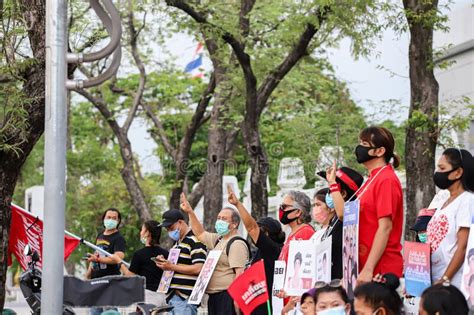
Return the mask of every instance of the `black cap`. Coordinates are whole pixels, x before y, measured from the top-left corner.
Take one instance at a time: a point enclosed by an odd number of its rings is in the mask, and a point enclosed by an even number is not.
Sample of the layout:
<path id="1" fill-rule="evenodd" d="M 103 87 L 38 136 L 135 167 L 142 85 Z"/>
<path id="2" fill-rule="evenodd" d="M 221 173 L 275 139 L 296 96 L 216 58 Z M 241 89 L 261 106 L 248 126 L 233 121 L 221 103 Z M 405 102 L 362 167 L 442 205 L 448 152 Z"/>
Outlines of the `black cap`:
<path id="1" fill-rule="evenodd" d="M 427 229 L 428 224 L 432 217 L 430 216 L 418 216 L 415 223 L 410 229 L 416 232 L 426 231 Z"/>
<path id="2" fill-rule="evenodd" d="M 280 222 L 273 218 L 269 217 L 263 217 L 258 220 L 257 223 L 260 226 L 265 226 L 267 229 L 269 234 L 275 235 L 281 232 L 282 230 L 282 228 Z"/>
<path id="3" fill-rule="evenodd" d="M 184 220 L 184 217 L 180 210 L 171 209 L 173 210 L 169 210 L 163 213 L 162 218 L 163 221 L 162 222 L 159 226 L 161 227 L 168 228 L 179 220 Z"/>

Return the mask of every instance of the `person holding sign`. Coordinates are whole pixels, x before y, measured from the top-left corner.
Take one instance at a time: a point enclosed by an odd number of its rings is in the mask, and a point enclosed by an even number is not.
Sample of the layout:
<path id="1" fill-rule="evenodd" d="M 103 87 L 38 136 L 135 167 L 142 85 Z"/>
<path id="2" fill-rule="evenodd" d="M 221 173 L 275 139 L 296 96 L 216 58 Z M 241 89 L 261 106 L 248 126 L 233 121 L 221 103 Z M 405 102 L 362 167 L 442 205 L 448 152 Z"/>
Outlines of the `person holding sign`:
<path id="1" fill-rule="evenodd" d="M 401 184 L 394 170 L 400 163 L 400 157 L 394 153 L 395 141 L 390 131 L 385 128 L 373 126 L 363 129 L 359 136 L 359 144 L 354 151 L 358 161 L 369 171 L 369 178 L 357 192 L 357 197 L 360 201 L 359 226 L 359 275 L 357 279 L 357 285 L 371 281 L 375 274 L 392 273 L 401 278 L 403 271 L 403 263 L 401 239 L 404 219 L 403 204 L 403 196 Z"/>
<path id="2" fill-rule="evenodd" d="M 205 245 L 197 239 L 186 222 L 182 213 L 178 210 L 170 210 L 163 213 L 163 223 L 160 225 L 168 230 L 168 235 L 175 243 L 172 248 L 180 250 L 178 259 L 176 264 L 172 264 L 162 257 L 156 261 L 157 266 L 163 270 L 170 270 L 174 271 L 167 295 L 167 302 L 174 307 L 170 314 L 197 315 L 197 305 L 186 303 L 189 297 L 200 273 L 207 256 L 207 249 Z"/>
<path id="3" fill-rule="evenodd" d="M 198 239 L 206 245 L 209 250 L 218 250 L 222 251 L 206 290 L 209 295 L 208 306 L 208 315 L 230 315 L 235 314 L 238 309 L 238 305 L 234 302 L 228 293 L 227 289 L 236 277 L 242 273 L 250 256 L 250 250 L 246 240 L 239 236 L 238 229 L 240 222 L 240 217 L 235 209 L 231 208 L 224 208 L 219 212 L 215 225 L 216 233 L 207 232 L 199 221 L 194 211 L 183 193 L 181 196 L 181 207 L 189 216 L 192 230 Z"/>
<path id="4" fill-rule="evenodd" d="M 433 177 L 435 185 L 441 189 L 447 189 L 451 195 L 441 208 L 436 211 L 428 224 L 427 232 L 428 238 L 431 248 L 431 255 L 432 281 L 440 283 L 447 281 L 458 288 L 461 288 L 462 272 L 462 267 L 464 262 L 471 223 L 471 219 L 474 212 L 474 200 L 472 192 L 474 189 L 474 163 L 472 155 L 468 151 L 455 148 L 449 148 L 444 151 L 437 164 L 437 169 Z"/>
<path id="5" fill-rule="evenodd" d="M 276 220 L 270 217 L 261 218 L 257 221 L 253 218 L 236 196 L 231 185 L 228 185 L 228 199 L 229 203 L 235 206 L 238 210 L 248 234 L 254 243 L 258 250 L 257 251 L 252 259 L 252 263 L 263 259 L 264 263 L 267 286 L 270 291 L 273 287 L 274 269 L 275 263 L 279 255 L 285 239 L 285 235 L 281 228 L 281 224 Z M 267 309 L 264 304 L 251 313 L 255 315 L 260 314 L 267 314 Z M 271 306 L 271 293 L 269 298 Z"/>

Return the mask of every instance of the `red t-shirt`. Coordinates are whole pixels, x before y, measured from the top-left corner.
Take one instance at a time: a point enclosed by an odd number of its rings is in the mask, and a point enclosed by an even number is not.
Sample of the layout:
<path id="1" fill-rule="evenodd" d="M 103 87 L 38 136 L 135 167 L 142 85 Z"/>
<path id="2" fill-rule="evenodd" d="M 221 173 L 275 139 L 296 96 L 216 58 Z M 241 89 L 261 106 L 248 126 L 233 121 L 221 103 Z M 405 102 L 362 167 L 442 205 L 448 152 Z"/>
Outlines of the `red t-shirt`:
<path id="1" fill-rule="evenodd" d="M 279 256 L 279 260 L 283 260 L 287 263 L 290 241 L 295 240 L 309 240 L 311 237 L 315 232 L 314 228 L 307 224 L 305 224 L 297 230 L 294 234 L 290 235 L 284 244 Z"/>
<path id="2" fill-rule="evenodd" d="M 358 195 L 363 194 L 360 196 L 359 247 L 359 272 L 363 269 L 368 258 L 378 227 L 378 219 L 388 217 L 392 219 L 392 230 L 389 236 L 388 242 L 385 250 L 374 270 L 374 275 L 378 274 L 393 273 L 401 278 L 403 271 L 403 263 L 401 239 L 403 227 L 403 197 L 402 188 L 399 180 L 391 164 L 384 168 L 378 168 L 372 171 L 367 181 L 365 182 Z M 364 189 L 369 185 L 364 193 Z"/>

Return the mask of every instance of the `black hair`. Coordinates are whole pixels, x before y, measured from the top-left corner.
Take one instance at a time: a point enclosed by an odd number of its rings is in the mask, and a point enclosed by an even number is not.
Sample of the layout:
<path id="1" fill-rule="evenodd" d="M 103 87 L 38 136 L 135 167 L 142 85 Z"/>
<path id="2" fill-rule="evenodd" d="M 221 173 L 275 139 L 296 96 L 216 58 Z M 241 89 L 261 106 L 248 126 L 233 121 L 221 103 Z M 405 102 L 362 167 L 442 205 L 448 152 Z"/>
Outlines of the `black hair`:
<path id="1" fill-rule="evenodd" d="M 299 260 L 301 264 L 302 262 L 302 254 L 299 252 L 297 252 L 294 259 L 294 263 L 298 260 Z"/>
<path id="2" fill-rule="evenodd" d="M 160 244 L 161 231 L 161 227 L 159 227 L 159 222 L 158 222 L 154 220 L 147 220 L 143 225 L 145 228 L 150 234 L 151 239 L 150 244 L 151 246 L 155 246 Z"/>
<path id="3" fill-rule="evenodd" d="M 314 194 L 313 198 L 315 198 L 322 202 L 326 204 L 326 199 L 325 201 L 326 196 L 329 192 L 329 188 L 324 188 L 319 190 Z"/>
<path id="4" fill-rule="evenodd" d="M 421 298 L 422 307 L 426 311 L 428 315 L 433 315 L 437 314 L 442 315 L 447 315 L 468 314 L 468 306 L 464 296 L 454 285 L 446 285 L 441 283 L 432 286 L 428 288 L 422 293 Z"/>
<path id="5" fill-rule="evenodd" d="M 371 126 L 362 130 L 359 135 L 359 139 L 363 141 L 373 144 L 376 148 L 385 147 L 385 152 L 384 157 L 387 164 L 393 157 L 393 167 L 396 168 L 400 165 L 400 157 L 394 153 L 395 145 L 395 141 L 392 133 L 387 129 L 383 127 L 375 126 Z"/>
<path id="6" fill-rule="evenodd" d="M 118 223 L 116 228 L 118 229 L 121 223 L 121 214 L 119 210 L 115 208 L 110 208 L 106 209 L 102 215 L 102 220 L 101 218 L 102 222 L 103 222 L 107 212 L 110 211 L 116 212 L 118 215 Z"/>
<path id="7" fill-rule="evenodd" d="M 354 292 L 354 297 L 363 300 L 374 309 L 382 307 L 386 309 L 388 315 L 400 315 L 403 308 L 403 304 L 401 298 L 396 290 L 400 284 L 398 277 L 393 274 L 389 273 L 384 275 L 383 274 L 384 283 L 374 282 L 365 283 L 357 287 Z"/>
<path id="8" fill-rule="evenodd" d="M 447 148 L 442 154 L 447 158 L 448 163 L 452 165 L 453 169 L 461 168 L 463 169 L 463 173 L 461 177 L 461 182 L 465 191 L 474 192 L 474 159 L 469 151 L 463 149 L 451 148 Z"/>
<path id="9" fill-rule="evenodd" d="M 345 289 L 341 286 L 337 287 L 334 287 L 327 285 L 326 286 L 316 289 L 314 296 L 315 303 L 319 302 L 318 301 L 319 295 L 323 293 L 330 293 L 335 292 L 340 295 L 341 298 L 346 304 L 351 302 L 350 301 L 347 294 Z"/>
<path id="10" fill-rule="evenodd" d="M 271 233 L 269 229 L 265 225 L 261 224 L 259 224 L 259 227 L 261 231 L 261 233 L 267 233 L 271 240 L 280 245 L 283 245 L 285 241 L 286 237 L 285 233 L 281 230 L 275 233 L 276 232 Z"/>

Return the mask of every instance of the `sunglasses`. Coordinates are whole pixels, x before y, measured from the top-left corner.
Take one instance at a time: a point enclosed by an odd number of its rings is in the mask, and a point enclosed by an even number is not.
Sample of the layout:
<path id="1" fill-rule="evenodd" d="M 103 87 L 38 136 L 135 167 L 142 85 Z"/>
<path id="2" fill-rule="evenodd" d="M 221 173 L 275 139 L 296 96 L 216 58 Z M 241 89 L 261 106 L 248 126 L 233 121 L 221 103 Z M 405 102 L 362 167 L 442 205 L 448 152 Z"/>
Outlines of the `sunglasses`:
<path id="1" fill-rule="evenodd" d="M 327 287 L 327 286 L 335 288 L 342 287 L 342 280 L 340 279 L 334 279 L 329 282 L 329 283 L 322 281 L 317 281 L 314 286 L 314 288 L 318 289 Z"/>
<path id="2" fill-rule="evenodd" d="M 285 209 L 287 209 L 289 207 L 295 207 L 292 205 L 281 204 L 279 207 L 279 211 L 285 211 Z M 292 210 L 296 210 L 298 208 L 292 208 L 294 209 L 289 209 L 288 211 Z"/>

